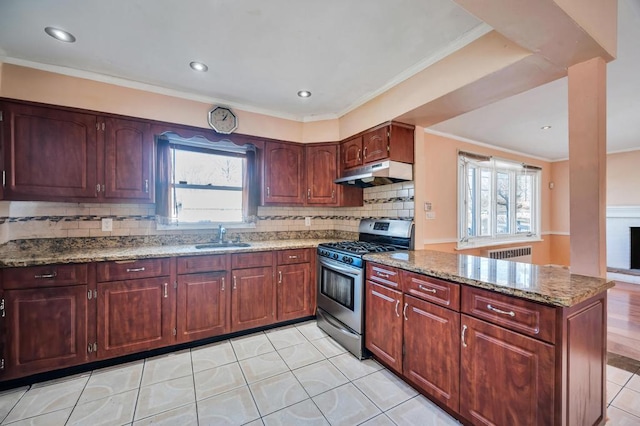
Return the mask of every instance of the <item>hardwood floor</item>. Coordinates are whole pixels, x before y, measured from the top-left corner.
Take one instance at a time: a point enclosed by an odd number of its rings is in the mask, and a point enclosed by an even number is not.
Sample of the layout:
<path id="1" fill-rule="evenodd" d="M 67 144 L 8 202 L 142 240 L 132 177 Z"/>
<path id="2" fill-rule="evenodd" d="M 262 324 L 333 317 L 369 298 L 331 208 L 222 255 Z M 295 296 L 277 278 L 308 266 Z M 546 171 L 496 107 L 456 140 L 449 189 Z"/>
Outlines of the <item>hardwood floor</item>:
<path id="1" fill-rule="evenodd" d="M 608 317 L 607 328 L 608 332 L 607 347 L 608 351 L 617 354 L 625 356 L 636 360 L 640 360 L 640 284 L 633 284 L 616 281 L 616 286 L 609 290 L 608 299 Z"/>

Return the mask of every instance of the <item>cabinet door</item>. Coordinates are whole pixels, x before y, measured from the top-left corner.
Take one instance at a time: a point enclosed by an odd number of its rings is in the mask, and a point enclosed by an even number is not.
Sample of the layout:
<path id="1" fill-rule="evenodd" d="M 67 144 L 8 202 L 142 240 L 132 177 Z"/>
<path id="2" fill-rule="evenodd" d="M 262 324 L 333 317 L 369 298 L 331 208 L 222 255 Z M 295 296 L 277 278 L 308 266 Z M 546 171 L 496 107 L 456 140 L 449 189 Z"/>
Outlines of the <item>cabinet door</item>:
<path id="1" fill-rule="evenodd" d="M 398 291 L 367 281 L 365 320 L 365 346 L 382 361 L 398 373 L 402 373 L 402 334 L 403 322 L 401 317 L 402 301 L 402 293 Z"/>
<path id="2" fill-rule="evenodd" d="M 281 321 L 305 317 L 313 314 L 313 307 L 311 304 L 311 295 L 313 290 L 311 279 L 311 268 L 309 263 L 302 264 L 282 265 L 277 267 L 277 296 L 278 300 L 277 309 L 277 320 Z"/>
<path id="3" fill-rule="evenodd" d="M 307 163 L 307 204 L 337 205 L 337 186 L 333 181 L 338 177 L 337 170 L 337 145 L 324 145 L 322 146 L 313 146 L 307 147 L 306 153 Z"/>
<path id="4" fill-rule="evenodd" d="M 474 318 L 463 314 L 461 320 L 462 331 L 460 389 L 460 413 L 475 424 L 520 425 L 535 425 L 552 424 L 554 417 L 554 385 L 555 371 L 553 346 Z"/>
<path id="5" fill-rule="evenodd" d="M 368 132 L 363 135 L 363 162 L 367 163 L 388 158 L 389 154 L 389 149 L 388 127 L 386 126 Z"/>
<path id="6" fill-rule="evenodd" d="M 84 199 L 89 200 L 97 198 L 97 142 L 96 117 L 92 115 L 65 111 L 49 108 L 5 103 L 1 105 L 3 112 L 3 136 L 5 147 L 5 158 L 6 182 L 4 190 L 5 199 L 14 200 L 55 200 Z"/>
<path id="7" fill-rule="evenodd" d="M 228 315 L 229 299 L 228 278 L 226 272 L 218 272 L 214 273 L 204 273 L 178 276 L 177 303 L 177 338 L 179 342 L 183 342 L 201 339 L 227 333 L 229 326 Z"/>
<path id="8" fill-rule="evenodd" d="M 236 270 L 232 270 L 232 300 L 231 304 L 232 322 L 232 331 L 242 330 L 271 324 L 275 321 L 276 301 L 276 295 L 274 291 L 273 278 L 273 267 L 262 267 L 256 268 Z"/>
<path id="9" fill-rule="evenodd" d="M 305 195 L 304 180 L 305 176 L 303 166 L 303 147 L 298 145 L 288 144 L 273 142 L 267 142 L 265 145 L 264 168 L 264 188 L 263 195 L 265 204 L 275 203 L 296 204 L 303 204 Z"/>
<path id="10" fill-rule="evenodd" d="M 340 150 L 341 158 L 341 169 L 343 170 L 353 168 L 362 165 L 362 135 L 354 138 L 349 139 L 341 143 L 341 152 Z"/>
<path id="11" fill-rule="evenodd" d="M 105 125 L 104 194 L 105 199 L 120 199 L 133 200 L 141 202 L 153 202 L 153 178 L 152 174 L 153 140 L 148 123 L 110 118 L 105 118 Z"/>
<path id="12" fill-rule="evenodd" d="M 4 292 L 7 323 L 7 361 L 5 378 L 23 376 L 80 364 L 88 360 L 87 324 L 88 294 L 86 285 L 22 290 L 8 290 Z"/>
<path id="13" fill-rule="evenodd" d="M 171 308 L 174 292 L 167 277 L 98 283 L 98 305 L 97 335 L 98 339 L 98 358 L 108 358 L 143 351 L 170 344 L 172 339 L 171 318 Z"/>
<path id="14" fill-rule="evenodd" d="M 403 310 L 404 320 L 404 336 L 405 354 L 403 367 L 405 376 L 429 395 L 455 411 L 458 411 L 459 403 L 460 314 L 410 296 L 404 295 L 405 304 Z"/>

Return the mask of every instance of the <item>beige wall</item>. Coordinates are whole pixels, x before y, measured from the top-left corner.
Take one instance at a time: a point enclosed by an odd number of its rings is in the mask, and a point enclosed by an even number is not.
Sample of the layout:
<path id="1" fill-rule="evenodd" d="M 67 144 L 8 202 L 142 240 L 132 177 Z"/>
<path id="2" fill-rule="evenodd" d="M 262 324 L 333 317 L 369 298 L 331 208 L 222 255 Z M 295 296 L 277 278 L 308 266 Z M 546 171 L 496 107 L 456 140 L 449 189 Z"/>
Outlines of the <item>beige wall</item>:
<path id="1" fill-rule="evenodd" d="M 640 205 L 640 150 L 628 152 L 607 155 L 607 206 L 625 206 Z"/>

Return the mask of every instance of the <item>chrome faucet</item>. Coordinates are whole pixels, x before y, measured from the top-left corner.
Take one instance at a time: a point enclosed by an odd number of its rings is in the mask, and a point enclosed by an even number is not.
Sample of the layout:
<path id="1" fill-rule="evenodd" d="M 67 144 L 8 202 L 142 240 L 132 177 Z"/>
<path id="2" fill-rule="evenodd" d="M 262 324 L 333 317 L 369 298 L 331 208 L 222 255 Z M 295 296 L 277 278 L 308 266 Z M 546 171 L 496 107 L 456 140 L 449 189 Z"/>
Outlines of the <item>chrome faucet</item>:
<path id="1" fill-rule="evenodd" d="M 226 233 L 226 227 L 225 229 L 221 223 L 218 228 L 219 232 L 219 238 L 218 242 L 222 244 L 222 243 L 226 242 L 224 240 L 224 236 Z"/>

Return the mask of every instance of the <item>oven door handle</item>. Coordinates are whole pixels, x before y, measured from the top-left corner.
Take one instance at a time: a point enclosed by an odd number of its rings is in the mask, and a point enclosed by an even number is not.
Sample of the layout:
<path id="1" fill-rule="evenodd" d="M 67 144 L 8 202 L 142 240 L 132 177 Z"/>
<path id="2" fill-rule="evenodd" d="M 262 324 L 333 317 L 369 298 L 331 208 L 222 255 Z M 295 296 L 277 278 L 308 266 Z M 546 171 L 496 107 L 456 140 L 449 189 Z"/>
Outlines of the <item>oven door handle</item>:
<path id="1" fill-rule="evenodd" d="M 336 271 L 345 273 L 346 274 L 354 276 L 358 276 L 362 274 L 362 270 L 357 268 L 343 267 L 340 263 L 324 260 L 326 259 L 321 259 L 320 262 L 321 265 L 324 265 Z"/>

